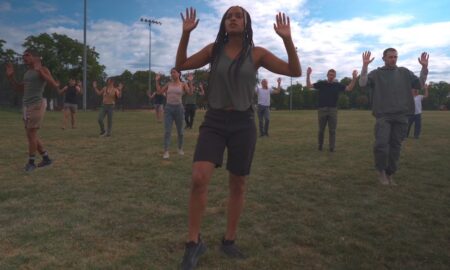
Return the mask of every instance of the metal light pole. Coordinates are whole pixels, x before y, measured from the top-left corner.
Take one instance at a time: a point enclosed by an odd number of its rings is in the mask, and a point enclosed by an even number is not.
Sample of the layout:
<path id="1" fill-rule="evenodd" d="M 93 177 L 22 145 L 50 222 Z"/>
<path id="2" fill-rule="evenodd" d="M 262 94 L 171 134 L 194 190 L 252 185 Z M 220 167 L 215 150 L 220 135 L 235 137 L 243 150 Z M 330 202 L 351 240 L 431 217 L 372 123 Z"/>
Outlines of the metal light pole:
<path id="1" fill-rule="evenodd" d="M 151 19 L 141 18 L 140 21 L 144 23 L 147 23 L 149 27 L 149 78 L 148 82 L 149 86 L 149 93 L 151 93 L 151 28 L 152 24 L 157 24 L 162 25 L 162 23 L 158 21 Z"/>
<path id="2" fill-rule="evenodd" d="M 83 56 L 83 86 L 82 84 L 83 90 L 83 110 L 86 111 L 87 95 L 87 54 L 86 35 L 87 13 L 87 0 L 84 0 L 84 24 L 83 37 L 84 41 Z"/>

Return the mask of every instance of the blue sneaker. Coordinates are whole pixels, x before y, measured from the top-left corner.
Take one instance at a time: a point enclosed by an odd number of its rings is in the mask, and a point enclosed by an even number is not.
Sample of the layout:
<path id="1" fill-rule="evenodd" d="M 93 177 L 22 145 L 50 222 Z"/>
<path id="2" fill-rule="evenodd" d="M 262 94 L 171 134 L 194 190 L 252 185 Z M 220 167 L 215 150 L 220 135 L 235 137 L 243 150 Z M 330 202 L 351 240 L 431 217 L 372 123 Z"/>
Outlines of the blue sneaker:
<path id="1" fill-rule="evenodd" d="M 198 262 L 199 257 L 205 253 L 207 249 L 205 244 L 201 241 L 200 236 L 198 242 L 198 243 L 191 241 L 185 244 L 185 251 L 181 265 L 181 269 L 184 270 L 194 270 Z"/>

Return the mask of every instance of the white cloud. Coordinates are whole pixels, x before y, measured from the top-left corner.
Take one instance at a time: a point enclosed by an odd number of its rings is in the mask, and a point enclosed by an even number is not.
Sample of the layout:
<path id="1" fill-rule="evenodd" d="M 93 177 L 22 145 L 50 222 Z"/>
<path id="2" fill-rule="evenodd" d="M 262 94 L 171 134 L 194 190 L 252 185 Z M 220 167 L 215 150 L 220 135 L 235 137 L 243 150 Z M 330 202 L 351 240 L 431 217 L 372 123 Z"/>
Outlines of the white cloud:
<path id="1" fill-rule="evenodd" d="M 40 12 L 40 13 L 44 13 L 53 12 L 57 10 L 58 9 L 54 6 L 45 2 L 39 1 L 33 1 L 33 8 Z"/>

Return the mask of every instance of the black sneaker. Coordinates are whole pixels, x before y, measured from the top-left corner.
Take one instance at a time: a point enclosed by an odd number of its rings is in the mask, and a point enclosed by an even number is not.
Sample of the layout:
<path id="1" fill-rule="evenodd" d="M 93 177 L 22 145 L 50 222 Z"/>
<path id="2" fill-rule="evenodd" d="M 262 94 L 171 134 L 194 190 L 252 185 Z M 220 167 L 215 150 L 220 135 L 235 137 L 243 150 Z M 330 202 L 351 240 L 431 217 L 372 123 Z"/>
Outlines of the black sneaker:
<path id="1" fill-rule="evenodd" d="M 106 135 L 106 133 L 107 132 L 103 131 L 101 132 L 100 132 L 99 136 L 102 137 Z"/>
<path id="2" fill-rule="evenodd" d="M 323 146 L 321 145 L 318 146 L 318 151 L 322 151 L 323 150 Z"/>
<path id="3" fill-rule="evenodd" d="M 24 168 L 25 173 L 26 172 L 30 172 L 34 170 L 35 168 L 36 170 L 36 166 L 33 162 L 33 164 L 31 163 L 27 163 Z"/>
<path id="4" fill-rule="evenodd" d="M 192 270 L 196 267 L 199 257 L 206 252 L 207 248 L 205 244 L 202 242 L 200 238 L 199 239 L 198 243 L 191 241 L 185 244 L 185 251 L 181 265 L 181 269 L 184 270 Z"/>
<path id="5" fill-rule="evenodd" d="M 222 239 L 222 241 L 220 249 L 223 254 L 230 258 L 237 259 L 246 259 L 246 257 L 235 244 L 234 242 L 236 241 L 232 240 L 228 240 Z"/>
<path id="6" fill-rule="evenodd" d="M 43 159 L 42 161 L 38 163 L 37 167 L 41 168 L 42 167 L 48 166 L 52 164 L 52 160 L 48 158 L 47 159 Z"/>

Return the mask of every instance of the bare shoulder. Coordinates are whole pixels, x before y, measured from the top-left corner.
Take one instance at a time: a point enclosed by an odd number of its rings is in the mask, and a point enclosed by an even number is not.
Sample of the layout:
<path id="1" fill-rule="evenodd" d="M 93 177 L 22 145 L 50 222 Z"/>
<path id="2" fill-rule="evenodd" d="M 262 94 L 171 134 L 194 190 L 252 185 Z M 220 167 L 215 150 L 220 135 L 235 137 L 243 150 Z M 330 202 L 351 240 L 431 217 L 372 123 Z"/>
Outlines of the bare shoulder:
<path id="1" fill-rule="evenodd" d="M 259 46 L 255 46 L 252 51 L 252 55 L 254 59 L 260 59 L 269 53 L 269 51 L 268 50 L 264 48 Z"/>

